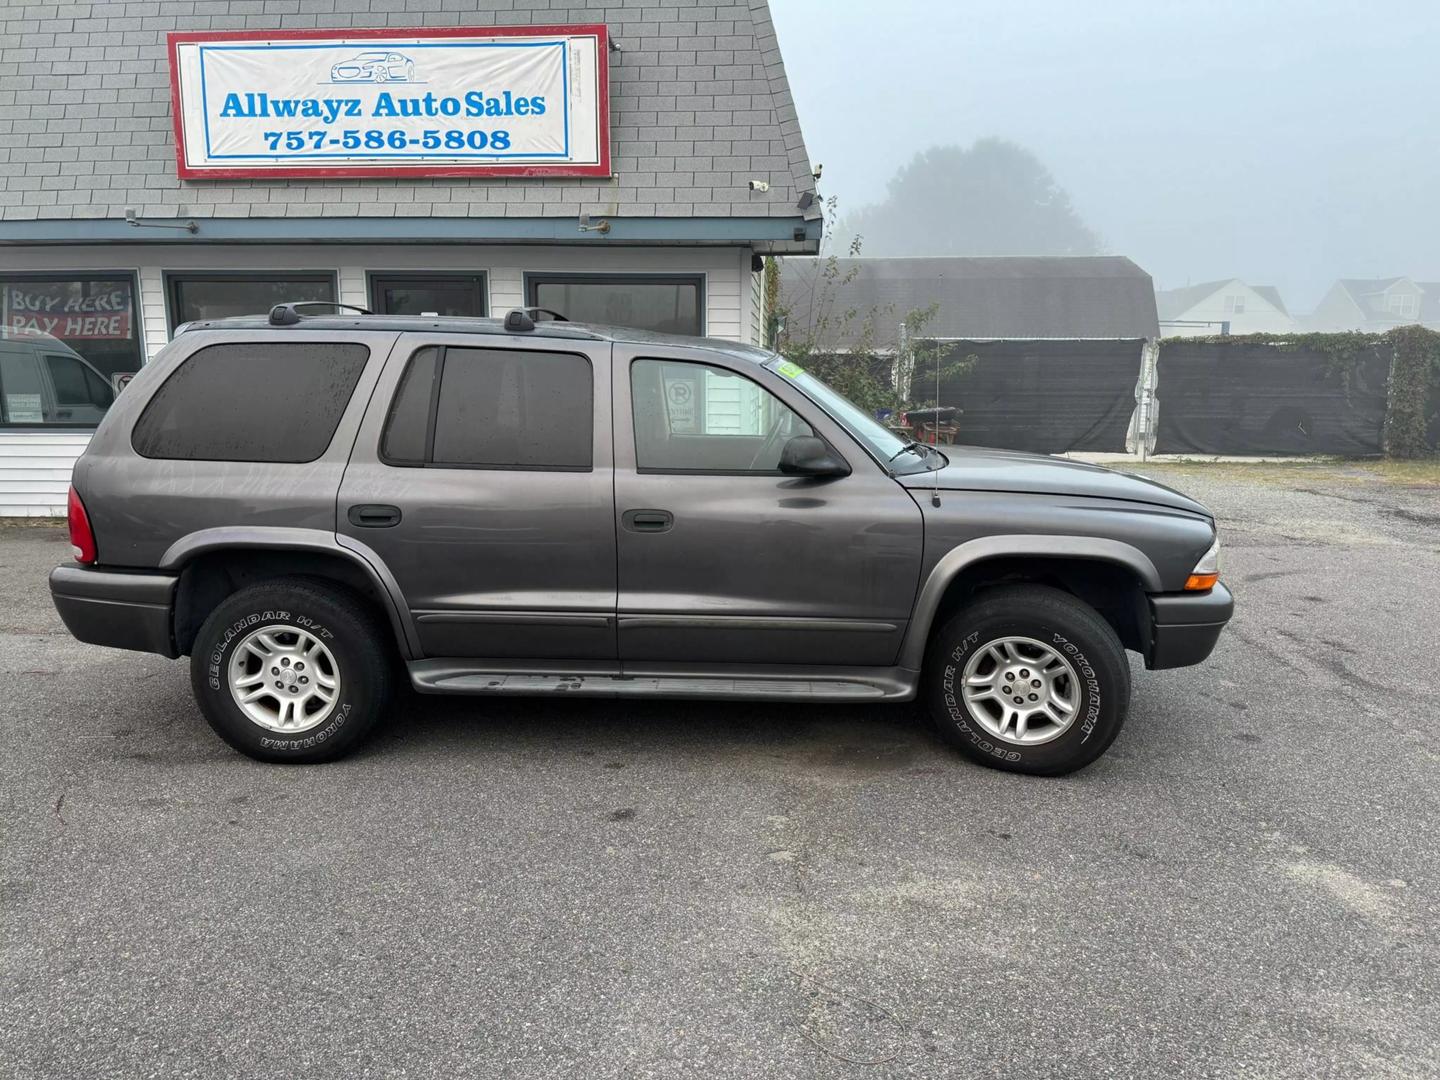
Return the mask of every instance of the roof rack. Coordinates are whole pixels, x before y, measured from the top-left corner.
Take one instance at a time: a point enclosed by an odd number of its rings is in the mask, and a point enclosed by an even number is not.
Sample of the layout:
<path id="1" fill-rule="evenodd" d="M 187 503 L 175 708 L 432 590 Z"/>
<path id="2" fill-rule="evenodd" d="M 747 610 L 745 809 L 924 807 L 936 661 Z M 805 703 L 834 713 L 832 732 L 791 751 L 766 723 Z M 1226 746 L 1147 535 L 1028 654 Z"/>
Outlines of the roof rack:
<path id="1" fill-rule="evenodd" d="M 360 306 L 330 301 L 309 300 L 277 304 L 270 309 L 268 320 L 271 326 L 285 326 L 298 324 L 302 317 L 297 309 L 303 307 L 323 307 L 353 311 L 365 315 L 373 315 L 373 311 Z"/>
<path id="2" fill-rule="evenodd" d="M 562 314 L 551 309 L 539 307 L 514 308 L 506 314 L 503 325 L 506 332 L 525 332 L 534 331 L 536 323 L 533 315 L 538 314 L 550 315 L 552 321 L 568 322 L 567 317 Z"/>

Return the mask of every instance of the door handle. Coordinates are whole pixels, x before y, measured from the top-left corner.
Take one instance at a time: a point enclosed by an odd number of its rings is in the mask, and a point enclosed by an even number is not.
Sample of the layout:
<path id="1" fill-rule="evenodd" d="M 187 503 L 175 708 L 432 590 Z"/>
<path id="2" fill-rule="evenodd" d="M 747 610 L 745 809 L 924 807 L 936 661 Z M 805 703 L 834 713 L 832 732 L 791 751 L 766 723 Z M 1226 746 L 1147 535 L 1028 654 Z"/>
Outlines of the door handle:
<path id="1" fill-rule="evenodd" d="M 351 524 L 358 527 L 371 528 L 392 527 L 400 523 L 402 516 L 401 509 L 393 505 L 377 504 L 365 504 L 350 507 L 347 516 Z"/>
<path id="2" fill-rule="evenodd" d="M 623 512 L 622 523 L 625 528 L 635 532 L 652 533 L 668 531 L 673 524 L 674 518 L 670 511 L 650 509 L 636 509 Z"/>

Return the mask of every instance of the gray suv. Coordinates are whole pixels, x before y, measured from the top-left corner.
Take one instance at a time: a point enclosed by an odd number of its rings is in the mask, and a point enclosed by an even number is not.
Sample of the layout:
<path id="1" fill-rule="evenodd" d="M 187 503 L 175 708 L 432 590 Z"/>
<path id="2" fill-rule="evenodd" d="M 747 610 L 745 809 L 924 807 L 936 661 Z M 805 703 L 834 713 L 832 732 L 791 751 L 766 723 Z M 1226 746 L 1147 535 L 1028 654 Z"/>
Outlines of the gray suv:
<path id="1" fill-rule="evenodd" d="M 1127 648 L 1153 669 L 1195 664 L 1209 655 L 1233 608 L 1218 578 L 1216 524 L 1204 506 L 1164 486 L 1103 468 L 1023 453 L 907 443 L 804 369 L 756 347 L 552 321 L 518 310 L 503 320 L 318 314 L 283 304 L 266 316 L 189 323 L 118 398 L 74 469 L 69 520 L 76 561 L 51 573 L 52 597 L 67 627 L 82 642 L 190 658 L 193 690 L 210 725 L 235 749 L 264 761 L 319 762 L 353 750 L 388 710 L 398 677 L 423 694 L 538 694 L 827 702 L 922 701 L 939 733 L 974 760 L 1003 769 L 1055 776 L 1087 765 L 1120 731 L 1131 692 Z"/>

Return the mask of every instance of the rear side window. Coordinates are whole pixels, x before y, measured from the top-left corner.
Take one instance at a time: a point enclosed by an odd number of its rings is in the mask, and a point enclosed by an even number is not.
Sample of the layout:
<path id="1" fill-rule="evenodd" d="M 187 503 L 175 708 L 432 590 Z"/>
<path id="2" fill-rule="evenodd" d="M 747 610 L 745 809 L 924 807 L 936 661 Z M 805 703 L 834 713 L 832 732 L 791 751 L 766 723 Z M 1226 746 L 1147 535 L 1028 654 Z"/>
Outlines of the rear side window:
<path id="1" fill-rule="evenodd" d="M 578 354 L 521 350 L 443 347 L 422 349 L 412 357 L 395 396 L 381 440 L 381 458 L 394 465 L 483 468 L 589 470 L 593 463 L 593 375 L 589 360 Z"/>
<path id="2" fill-rule="evenodd" d="M 351 343 L 316 342 L 292 343 L 250 342 L 207 346 L 191 356 L 166 380 L 143 411 L 132 434 L 132 445 L 141 456 L 166 459 L 299 463 L 314 461 L 326 451 L 370 355 L 367 346 Z"/>

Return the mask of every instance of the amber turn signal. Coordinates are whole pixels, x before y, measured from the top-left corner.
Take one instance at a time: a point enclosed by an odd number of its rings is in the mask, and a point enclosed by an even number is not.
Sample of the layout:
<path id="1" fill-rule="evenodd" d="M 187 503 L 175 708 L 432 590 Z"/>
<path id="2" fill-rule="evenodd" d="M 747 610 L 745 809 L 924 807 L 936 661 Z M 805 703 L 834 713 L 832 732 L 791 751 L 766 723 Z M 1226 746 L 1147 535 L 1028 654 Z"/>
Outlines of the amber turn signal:
<path id="1" fill-rule="evenodd" d="M 1218 582 L 1219 574 L 1215 573 L 1195 574 L 1191 573 L 1184 586 L 1185 591 L 1205 591 L 1210 589 Z"/>

